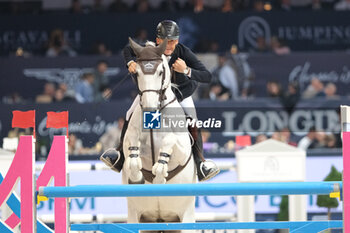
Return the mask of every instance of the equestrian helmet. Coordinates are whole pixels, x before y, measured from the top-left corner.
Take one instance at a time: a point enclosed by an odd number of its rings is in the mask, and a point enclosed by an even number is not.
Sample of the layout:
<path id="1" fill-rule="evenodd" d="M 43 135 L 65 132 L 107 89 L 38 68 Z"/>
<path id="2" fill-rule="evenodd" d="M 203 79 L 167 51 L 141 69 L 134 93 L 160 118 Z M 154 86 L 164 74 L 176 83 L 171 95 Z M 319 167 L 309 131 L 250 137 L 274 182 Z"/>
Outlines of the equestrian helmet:
<path id="1" fill-rule="evenodd" d="M 158 38 L 163 39 L 175 40 L 179 39 L 179 37 L 180 31 L 178 26 L 175 21 L 169 20 L 164 20 L 158 24 L 156 31 L 156 34 Z"/>

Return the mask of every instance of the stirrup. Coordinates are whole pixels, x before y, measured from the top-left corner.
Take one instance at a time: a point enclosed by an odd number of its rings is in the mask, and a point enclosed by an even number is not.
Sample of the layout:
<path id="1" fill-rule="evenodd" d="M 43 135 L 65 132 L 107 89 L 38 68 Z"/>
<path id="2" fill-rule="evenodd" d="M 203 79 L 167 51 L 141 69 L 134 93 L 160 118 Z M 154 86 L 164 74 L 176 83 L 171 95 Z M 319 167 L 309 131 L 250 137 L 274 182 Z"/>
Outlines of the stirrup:
<path id="1" fill-rule="evenodd" d="M 198 176 L 199 182 L 205 181 L 210 179 L 216 176 L 220 171 L 220 170 L 215 163 L 211 160 L 207 160 L 203 162 L 201 162 L 199 170 L 200 170 Z M 212 164 L 212 166 L 207 168 L 206 166 L 205 168 L 205 162 L 213 163 Z"/>
<path id="2" fill-rule="evenodd" d="M 103 152 L 104 153 L 100 156 L 100 160 L 103 162 L 109 167 L 113 170 L 119 173 L 121 171 L 121 167 L 119 170 L 118 162 L 120 161 L 121 155 L 119 151 L 115 148 L 110 148 Z M 116 152 L 116 156 L 115 160 L 106 153 L 110 152 L 111 151 Z"/>

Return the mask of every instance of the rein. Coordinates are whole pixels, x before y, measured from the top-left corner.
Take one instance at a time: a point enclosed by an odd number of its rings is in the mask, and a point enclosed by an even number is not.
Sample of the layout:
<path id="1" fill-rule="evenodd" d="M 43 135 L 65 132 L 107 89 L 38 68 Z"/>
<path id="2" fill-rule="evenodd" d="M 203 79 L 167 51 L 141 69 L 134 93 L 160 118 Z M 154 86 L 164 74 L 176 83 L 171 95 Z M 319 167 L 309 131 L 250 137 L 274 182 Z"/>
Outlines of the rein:
<path id="1" fill-rule="evenodd" d="M 155 155 L 154 144 L 153 129 L 150 129 L 150 135 L 151 145 L 152 161 L 152 167 L 155 163 L 155 158 L 156 160 Z"/>

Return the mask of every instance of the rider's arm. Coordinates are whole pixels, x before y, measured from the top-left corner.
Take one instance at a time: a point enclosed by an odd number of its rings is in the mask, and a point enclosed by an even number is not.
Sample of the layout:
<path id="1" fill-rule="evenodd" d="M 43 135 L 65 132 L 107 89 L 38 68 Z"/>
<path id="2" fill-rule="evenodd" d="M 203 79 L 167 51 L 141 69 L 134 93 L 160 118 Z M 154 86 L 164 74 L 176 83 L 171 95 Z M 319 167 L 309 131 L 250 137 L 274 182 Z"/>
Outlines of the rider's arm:
<path id="1" fill-rule="evenodd" d="M 123 50 L 123 56 L 127 67 L 129 72 L 132 74 L 134 74 L 136 71 L 136 65 L 135 60 L 136 62 L 136 56 L 133 50 L 129 44 L 128 45 L 127 44 Z"/>
<path id="2" fill-rule="evenodd" d="M 182 52 L 183 52 L 182 56 L 184 61 L 185 61 L 187 66 L 190 68 L 188 76 L 191 79 L 204 83 L 208 83 L 211 81 L 212 77 L 211 73 L 209 72 L 203 64 L 195 55 L 190 49 L 184 46 L 181 47 L 183 47 Z"/>
<path id="3" fill-rule="evenodd" d="M 136 56 L 133 50 L 129 44 L 128 44 L 124 47 L 123 51 L 123 55 L 126 66 L 128 67 L 131 62 L 136 60 Z"/>

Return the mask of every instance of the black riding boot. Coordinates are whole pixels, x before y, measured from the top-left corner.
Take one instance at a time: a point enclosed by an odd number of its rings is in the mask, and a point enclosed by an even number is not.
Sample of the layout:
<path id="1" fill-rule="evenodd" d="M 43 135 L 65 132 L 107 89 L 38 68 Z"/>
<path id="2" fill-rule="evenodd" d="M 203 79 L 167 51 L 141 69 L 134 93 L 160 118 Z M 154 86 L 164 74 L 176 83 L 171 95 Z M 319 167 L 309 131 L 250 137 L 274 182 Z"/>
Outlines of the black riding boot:
<path id="1" fill-rule="evenodd" d="M 111 154 L 104 153 L 100 156 L 100 160 L 102 161 L 113 170 L 119 172 L 121 171 L 125 160 L 123 152 L 123 142 L 124 138 L 128 125 L 129 121 L 125 121 L 121 132 L 120 140 L 119 144 L 117 148 L 115 148 L 116 153 L 109 153 Z"/>
<path id="2" fill-rule="evenodd" d="M 199 182 L 204 181 L 210 179 L 217 175 L 220 171 L 216 164 L 213 161 L 209 160 L 205 160 L 204 156 L 203 155 L 203 144 L 202 139 L 201 130 L 196 127 L 190 127 L 189 130 L 194 140 L 193 146 L 192 147 L 192 151 L 194 159 L 197 169 L 197 174 Z"/>

